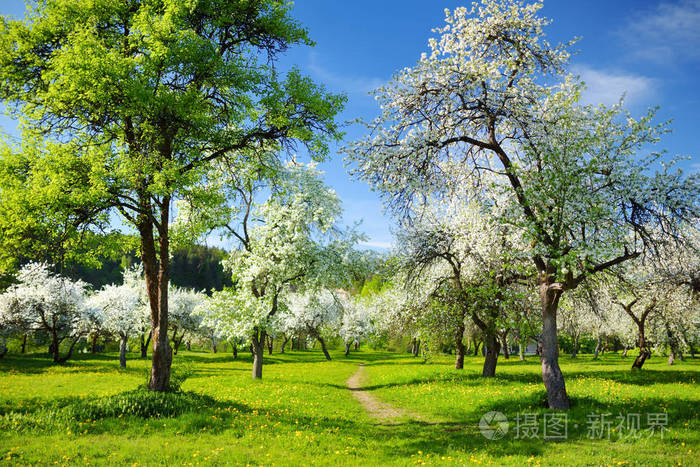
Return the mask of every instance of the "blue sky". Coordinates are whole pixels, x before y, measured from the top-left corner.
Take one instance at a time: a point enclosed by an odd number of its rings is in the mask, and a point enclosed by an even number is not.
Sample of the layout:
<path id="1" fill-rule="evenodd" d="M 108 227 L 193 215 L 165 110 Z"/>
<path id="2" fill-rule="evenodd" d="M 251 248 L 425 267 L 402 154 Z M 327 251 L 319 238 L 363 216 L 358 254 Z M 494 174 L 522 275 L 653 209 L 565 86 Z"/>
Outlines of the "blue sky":
<path id="1" fill-rule="evenodd" d="M 659 105 L 658 121 L 673 119 L 673 133 L 665 137 L 659 146 L 672 154 L 690 155 L 693 159 L 683 164 L 685 171 L 700 171 L 700 78 L 700 0 L 662 1 L 640 0 L 610 0 L 562 1 L 547 0 L 541 13 L 554 21 L 546 31 L 551 43 L 563 42 L 577 36 L 582 38 L 573 48 L 580 51 L 572 58 L 571 71 L 580 75 L 590 88 L 583 99 L 592 103 L 614 103 L 625 91 L 628 110 L 637 115 L 650 106 Z M 292 49 L 283 60 L 283 67 L 293 64 L 330 89 L 347 93 L 349 101 L 340 119 L 344 121 L 357 118 L 372 119 L 377 113 L 377 105 L 367 92 L 390 79 L 396 70 L 413 65 L 425 50 L 433 28 L 443 26 L 444 9 L 467 5 L 468 1 L 400 0 L 297 0 L 292 15 L 308 28 L 317 47 Z M 361 182 L 350 180 L 344 168 L 338 145 L 333 148 L 332 159 L 322 165 L 328 183 L 337 191 L 344 203 L 347 223 L 363 219 L 363 229 L 369 236 L 368 246 L 384 248 L 391 244 L 391 220 L 383 214 L 379 197 Z M 0 13 L 21 16 L 24 8 L 21 0 L 5 0 L 0 7 Z M 362 128 L 351 124 L 346 129 L 348 141 L 362 136 Z M 11 131 L 14 125 L 4 118 L 0 122 L 6 131 Z"/>

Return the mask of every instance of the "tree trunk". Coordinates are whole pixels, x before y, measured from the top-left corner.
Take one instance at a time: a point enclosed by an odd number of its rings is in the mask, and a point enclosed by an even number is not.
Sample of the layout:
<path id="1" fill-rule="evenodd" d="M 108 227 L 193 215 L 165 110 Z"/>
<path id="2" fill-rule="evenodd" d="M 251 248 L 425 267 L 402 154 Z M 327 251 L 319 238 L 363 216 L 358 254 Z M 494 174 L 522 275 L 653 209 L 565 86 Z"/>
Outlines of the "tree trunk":
<path id="1" fill-rule="evenodd" d="M 186 349 L 187 351 L 191 351 L 191 342 L 188 340 L 186 343 Z"/>
<path id="2" fill-rule="evenodd" d="M 179 339 L 175 337 L 175 333 L 173 336 L 174 354 L 176 355 L 183 340 L 184 338 L 185 332 L 184 330 L 182 334 L 179 338 Z"/>
<path id="3" fill-rule="evenodd" d="M 233 343 L 232 345 L 233 359 L 236 360 L 238 356 L 238 348 L 236 343 Z"/>
<path id="4" fill-rule="evenodd" d="M 345 356 L 348 357 L 350 352 L 350 344 L 349 342 L 345 342 Z"/>
<path id="5" fill-rule="evenodd" d="M 695 359 L 695 349 L 693 345 L 689 342 L 688 343 L 689 350 L 691 357 L 691 359 Z"/>
<path id="6" fill-rule="evenodd" d="M 56 331 L 52 329 L 51 333 L 52 341 L 50 347 L 49 347 L 52 354 L 53 362 L 56 363 L 60 363 L 60 357 L 59 352 L 60 342 L 57 335 Z"/>
<path id="7" fill-rule="evenodd" d="M 622 358 L 626 358 L 627 356 L 628 348 L 625 346 L 623 349 L 623 351 L 621 355 Z"/>
<path id="8" fill-rule="evenodd" d="M 505 359 L 509 359 L 510 353 L 509 355 L 509 350 L 507 342 L 507 333 L 504 333 L 502 340 L 502 347 Z"/>
<path id="9" fill-rule="evenodd" d="M 494 377 L 497 363 L 498 356 L 500 351 L 500 344 L 495 333 L 487 333 L 485 336 L 485 345 L 486 351 L 482 374 L 483 377 Z"/>
<path id="10" fill-rule="evenodd" d="M 212 344 L 212 350 L 215 355 L 218 351 L 217 344 L 213 343 Z"/>
<path id="11" fill-rule="evenodd" d="M 71 358 L 74 348 L 80 337 L 75 337 L 72 342 L 70 346 L 67 354 L 63 357 L 59 357 L 59 354 L 58 345 L 55 346 L 55 362 L 60 364 L 64 363 Z"/>
<path id="12" fill-rule="evenodd" d="M 151 340 L 151 332 L 148 332 L 148 336 L 146 340 L 144 340 L 144 334 L 142 331 L 141 338 L 141 343 L 140 347 L 141 353 L 141 358 L 147 358 L 147 354 L 148 346 Z"/>
<path id="13" fill-rule="evenodd" d="M 465 354 L 469 354 L 471 351 L 472 340 L 470 339 L 467 340 L 467 345 L 465 350 Z"/>
<path id="14" fill-rule="evenodd" d="M 644 325 L 644 321 L 641 321 L 637 323 L 638 325 L 638 344 L 640 349 L 640 353 L 635 360 L 632 365 L 632 369 L 641 369 L 646 359 L 647 359 L 652 355 L 646 344 L 645 335 Z"/>
<path id="15" fill-rule="evenodd" d="M 252 375 L 253 379 L 262 379 L 263 357 L 264 348 L 265 332 L 257 329 L 255 329 L 251 341 L 251 350 L 253 354 L 253 370 Z"/>
<path id="16" fill-rule="evenodd" d="M 679 351 L 678 339 L 671 329 L 667 322 L 665 323 L 666 331 L 669 342 L 670 352 L 669 350 L 668 364 L 673 365 L 676 358 L 680 353 L 682 361 L 682 355 Z"/>
<path id="17" fill-rule="evenodd" d="M 26 332 L 23 336 L 21 347 L 21 354 L 24 354 L 26 350 L 27 335 Z M 7 348 L 6 346 L 5 349 Z"/>
<path id="18" fill-rule="evenodd" d="M 359 348 L 359 341 L 356 340 L 354 343 L 354 349 L 356 352 Z"/>
<path id="19" fill-rule="evenodd" d="M 273 337 L 269 336 L 267 336 L 266 342 L 268 351 L 268 355 L 272 355 L 273 351 L 273 347 L 274 343 Z"/>
<path id="20" fill-rule="evenodd" d="M 460 324 L 457 328 L 455 335 L 455 352 L 456 356 L 455 363 L 455 368 L 459 370 L 459 369 L 463 369 L 464 365 L 465 352 L 466 350 L 463 341 L 464 334 L 465 328 L 464 324 Z"/>
<path id="21" fill-rule="evenodd" d="M 152 334 L 152 361 L 151 372 L 148 386 L 150 390 L 162 392 L 169 389 L 170 374 L 173 354 L 169 341 L 167 332 L 168 326 L 168 293 L 169 271 L 169 237 L 168 226 L 170 221 L 169 217 L 170 197 L 165 195 L 161 201 L 160 211 L 159 238 L 159 252 L 157 256 L 152 220 L 144 217 L 139 226 L 142 250 L 142 260 L 151 314 Z M 152 206 L 149 194 L 143 193 L 140 200 L 145 212 L 151 212 Z"/>
<path id="22" fill-rule="evenodd" d="M 411 342 L 411 346 L 410 353 L 415 356 L 416 339 L 414 338 L 412 338 Z"/>
<path id="23" fill-rule="evenodd" d="M 478 356 L 479 352 L 479 350 L 481 343 L 480 341 L 474 341 L 474 356 Z"/>
<path id="24" fill-rule="evenodd" d="M 120 341 L 120 358 L 119 356 L 120 367 L 124 368 L 126 367 L 126 363 L 127 341 L 127 337 L 126 335 L 122 335 Z"/>
<path id="25" fill-rule="evenodd" d="M 547 392 L 549 409 L 568 410 L 570 406 L 570 402 L 566 392 L 564 378 L 558 363 L 558 356 L 559 352 L 557 338 L 557 332 L 556 315 L 561 292 L 546 281 L 543 281 L 540 287 L 540 294 L 542 305 L 543 331 L 541 339 L 542 343 L 541 354 L 542 377 Z"/>
<path id="26" fill-rule="evenodd" d="M 415 343 L 413 350 L 413 356 L 416 357 L 419 355 L 420 351 L 420 340 L 416 338 Z"/>
<path id="27" fill-rule="evenodd" d="M 321 346 L 321 348 L 326 359 L 326 360 L 330 361 L 331 357 L 327 349 L 326 344 L 323 338 L 319 336 L 318 335 L 317 339 Z"/>
<path id="28" fill-rule="evenodd" d="M 519 347 L 519 360 L 521 361 L 525 361 L 524 348 L 522 341 L 519 341 L 518 345 Z"/>
<path id="29" fill-rule="evenodd" d="M 601 350 L 601 337 L 599 334 L 597 337 L 597 341 L 596 346 L 594 352 L 594 360 L 598 359 L 600 350 Z"/>
<path id="30" fill-rule="evenodd" d="M 571 356 L 572 359 L 575 359 L 580 348 L 580 339 L 578 333 L 574 338 L 574 343 L 573 350 Z"/>
<path id="31" fill-rule="evenodd" d="M 289 341 L 289 337 L 286 336 L 286 334 L 283 338 L 283 342 L 281 348 L 280 353 L 283 354 L 285 353 L 285 348 L 287 344 Z"/>

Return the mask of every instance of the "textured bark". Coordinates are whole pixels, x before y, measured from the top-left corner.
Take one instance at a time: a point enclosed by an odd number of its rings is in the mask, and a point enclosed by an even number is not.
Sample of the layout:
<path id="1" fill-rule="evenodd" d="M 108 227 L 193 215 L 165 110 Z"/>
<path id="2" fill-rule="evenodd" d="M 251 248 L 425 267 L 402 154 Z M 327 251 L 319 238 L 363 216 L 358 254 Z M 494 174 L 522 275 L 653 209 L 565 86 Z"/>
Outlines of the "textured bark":
<path id="1" fill-rule="evenodd" d="M 485 347 L 486 351 L 482 374 L 483 377 L 494 377 L 496 369 L 497 361 L 501 346 L 495 333 L 487 333 L 485 336 Z"/>
<path id="2" fill-rule="evenodd" d="M 668 362 L 669 365 L 673 365 L 676 358 L 679 356 L 682 361 L 682 353 L 680 352 L 678 339 L 675 334 L 671 329 L 667 322 L 665 326 L 670 349 L 669 353 Z"/>
<path id="3" fill-rule="evenodd" d="M 417 357 L 420 353 L 420 347 L 421 343 L 419 339 L 415 339 L 415 343 L 412 352 L 414 357 Z"/>
<path id="4" fill-rule="evenodd" d="M 56 345 L 55 350 L 54 362 L 59 364 L 64 363 L 71 357 L 75 346 L 79 339 L 79 337 L 75 337 L 72 341 L 67 354 L 65 356 L 61 357 L 59 356 L 58 345 Z"/>
<path id="5" fill-rule="evenodd" d="M 524 348 L 522 341 L 521 340 L 518 344 L 519 348 L 519 357 L 520 361 L 525 361 Z"/>
<path id="6" fill-rule="evenodd" d="M 345 342 L 345 355 L 346 357 L 349 356 L 350 350 L 350 344 L 349 342 Z"/>
<path id="7" fill-rule="evenodd" d="M 626 358 L 627 356 L 628 349 L 626 346 L 623 350 L 623 351 L 621 355 L 622 358 Z"/>
<path id="8" fill-rule="evenodd" d="M 572 359 L 576 359 L 578 352 L 580 348 L 580 339 L 578 334 L 576 334 L 574 338 L 574 343 L 573 350 L 571 356 Z"/>
<path id="9" fill-rule="evenodd" d="M 285 349 L 289 341 L 289 337 L 285 336 L 284 336 L 280 351 L 281 355 L 285 353 Z"/>
<path id="10" fill-rule="evenodd" d="M 233 343 L 232 346 L 233 360 L 237 359 L 238 355 L 238 348 L 236 343 Z"/>
<path id="11" fill-rule="evenodd" d="M 478 356 L 481 343 L 480 341 L 475 341 L 474 344 L 474 352 L 473 354 L 474 356 Z"/>
<path id="12" fill-rule="evenodd" d="M 265 332 L 255 329 L 251 342 L 251 350 L 253 354 L 253 368 L 252 375 L 253 379 L 262 379 L 263 358 L 264 348 Z"/>
<path id="13" fill-rule="evenodd" d="M 185 332 L 184 330 L 182 334 L 178 339 L 176 332 L 177 334 L 177 329 L 176 327 L 173 333 L 172 341 L 173 343 L 173 352 L 176 356 L 177 354 L 180 346 L 184 338 Z"/>
<path id="14" fill-rule="evenodd" d="M 558 305 L 562 290 L 544 280 L 540 287 L 540 295 L 542 307 L 543 330 L 541 341 L 541 355 L 542 377 L 547 393 L 549 409 L 569 410 L 570 402 L 566 390 L 563 375 L 558 363 L 558 356 L 559 352 L 557 338 L 557 329 L 556 318 Z"/>
<path id="15" fill-rule="evenodd" d="M 630 317 L 632 318 L 637 325 L 638 329 L 638 345 L 640 350 L 640 354 L 636 358 L 632 365 L 632 369 L 641 369 L 646 359 L 647 359 L 651 356 L 651 352 L 647 345 L 645 337 L 645 322 L 647 317 L 656 306 L 657 302 L 656 298 L 653 298 L 649 304 L 645 308 L 638 318 L 633 311 L 633 307 L 639 301 L 636 299 L 627 304 L 619 303 Z"/>
<path id="16" fill-rule="evenodd" d="M 464 365 L 464 361 L 466 350 L 463 341 L 465 327 L 462 323 L 459 327 L 458 325 L 455 335 L 455 356 L 456 354 L 455 363 L 455 369 L 463 369 Z"/>
<path id="17" fill-rule="evenodd" d="M 501 344 L 503 351 L 503 358 L 508 359 L 510 358 L 510 350 L 508 347 L 508 329 L 506 329 L 501 335 Z"/>
<path id="18" fill-rule="evenodd" d="M 601 337 L 602 336 L 598 335 L 597 338 L 596 346 L 594 352 L 594 359 L 598 359 L 600 350 L 602 346 Z"/>
<path id="19" fill-rule="evenodd" d="M 318 336 L 317 339 L 319 342 L 321 346 L 321 348 L 326 359 L 326 360 L 330 361 L 331 357 L 327 349 L 325 341 L 322 337 Z"/>
<path id="20" fill-rule="evenodd" d="M 273 351 L 274 342 L 273 337 L 269 336 L 267 336 L 266 341 L 268 351 L 268 355 L 272 355 Z"/>
<path id="21" fill-rule="evenodd" d="M 169 270 L 169 242 L 168 238 L 169 210 L 170 199 L 166 196 L 162 199 L 159 239 L 159 254 L 156 253 L 152 219 L 144 219 L 139 228 L 141 237 L 142 259 L 151 314 L 152 334 L 152 361 L 150 378 L 148 386 L 150 390 L 162 392 L 169 389 L 170 374 L 173 354 L 168 337 L 168 292 Z M 148 195 L 144 195 L 144 212 L 151 212 L 150 200 Z"/>
<path id="22" fill-rule="evenodd" d="M 26 332 L 23 336 L 21 347 L 21 354 L 24 354 L 26 350 L 27 336 Z"/>
<path id="23" fill-rule="evenodd" d="M 122 335 L 120 341 L 120 355 L 119 357 L 120 367 L 125 368 L 126 366 L 127 339 L 128 340 L 126 335 Z"/>
<path id="24" fill-rule="evenodd" d="M 144 341 L 144 333 L 141 334 L 141 341 L 140 345 L 141 355 L 142 358 L 147 358 L 147 352 L 149 344 L 151 340 L 151 332 L 148 332 L 148 337 Z"/>
<path id="25" fill-rule="evenodd" d="M 355 341 L 354 344 L 354 349 L 356 352 L 359 348 L 359 341 Z"/>
<path id="26" fill-rule="evenodd" d="M 651 352 L 647 345 L 645 337 L 645 323 L 643 319 L 637 321 L 638 329 L 638 343 L 640 350 L 640 352 L 633 363 L 632 369 L 641 369 L 645 361 L 651 356 Z"/>

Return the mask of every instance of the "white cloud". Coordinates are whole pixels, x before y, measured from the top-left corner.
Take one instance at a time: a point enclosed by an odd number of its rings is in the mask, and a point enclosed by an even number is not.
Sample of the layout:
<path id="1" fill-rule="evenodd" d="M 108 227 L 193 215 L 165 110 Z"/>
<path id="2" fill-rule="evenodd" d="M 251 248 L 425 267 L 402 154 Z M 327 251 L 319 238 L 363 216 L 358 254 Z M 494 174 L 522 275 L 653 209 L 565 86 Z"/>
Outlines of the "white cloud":
<path id="1" fill-rule="evenodd" d="M 674 2 L 665 1 L 658 4 L 655 8 L 642 11 L 632 17 L 620 32 L 623 39 L 632 50 L 632 55 L 637 58 L 658 63 L 667 64 L 678 61 L 683 62 L 700 60 L 700 0 L 682 0 Z"/>
<path id="2" fill-rule="evenodd" d="M 358 245 L 361 246 L 377 249 L 387 250 L 391 249 L 394 245 L 390 242 L 378 241 L 368 241 L 364 242 L 359 242 Z"/>
<path id="3" fill-rule="evenodd" d="M 345 74 L 332 71 L 325 68 L 320 62 L 317 53 L 311 52 L 310 54 L 308 67 L 318 80 L 327 85 L 349 94 L 364 95 L 373 90 L 385 84 L 384 80 L 377 78 Z"/>
<path id="4" fill-rule="evenodd" d="M 608 105 L 616 104 L 624 94 L 625 105 L 633 105 L 638 103 L 645 104 L 649 102 L 655 91 L 655 83 L 653 79 L 639 75 L 598 70 L 584 65 L 574 65 L 571 70 L 574 74 L 579 75 L 587 87 L 582 96 L 583 103 L 596 105 L 602 103 Z"/>

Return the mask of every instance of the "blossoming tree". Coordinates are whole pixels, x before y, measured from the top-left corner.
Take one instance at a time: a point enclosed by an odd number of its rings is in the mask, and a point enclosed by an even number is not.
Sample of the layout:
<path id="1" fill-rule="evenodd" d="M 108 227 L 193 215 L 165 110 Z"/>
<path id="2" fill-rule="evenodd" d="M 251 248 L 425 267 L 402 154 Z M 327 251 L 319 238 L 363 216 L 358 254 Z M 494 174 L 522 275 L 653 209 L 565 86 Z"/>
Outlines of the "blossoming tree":
<path id="1" fill-rule="evenodd" d="M 273 330 L 276 315 L 287 308 L 283 297 L 292 291 L 316 290 L 322 287 L 335 287 L 349 283 L 349 264 L 355 257 L 351 248 L 360 238 L 353 229 L 345 230 L 336 225 L 342 212 L 340 201 L 334 191 L 325 185 L 315 164 L 305 165 L 292 161 L 282 169 L 277 186 L 263 203 L 252 201 L 236 231 L 236 237 L 241 240 L 241 249 L 233 251 L 224 266 L 232 273 L 234 287 L 214 294 L 211 304 L 212 312 L 223 335 L 228 339 L 243 338 L 251 342 L 253 353 L 253 378 L 262 378 L 263 347 L 268 332 Z"/>
<path id="2" fill-rule="evenodd" d="M 510 196 L 513 207 L 502 220 L 525 230 L 531 262 L 536 267 L 542 315 L 542 374 L 550 408 L 569 409 L 569 401 L 558 362 L 557 307 L 563 292 L 573 289 L 592 275 L 633 258 L 652 248 L 658 237 L 679 236 L 681 224 L 697 217 L 700 190 L 697 176 L 685 177 L 669 164 L 659 165 L 659 153 L 641 157 L 642 150 L 657 142 L 666 126 L 653 124 L 653 111 L 635 120 L 618 105 L 610 107 L 581 105 L 579 99 L 584 84 L 565 74 L 569 56 L 566 44 L 552 46 L 545 40 L 545 29 L 549 21 L 537 15 L 542 2 L 529 4 L 508 0 L 483 0 L 470 7 L 446 11 L 446 25 L 436 30 L 440 37 L 429 40 L 430 52 L 422 55 L 416 66 L 402 70 L 386 85 L 375 92 L 382 111 L 377 120 L 369 124 L 370 134 L 347 147 L 348 162 L 354 166 L 354 173 L 385 194 L 388 205 L 398 214 L 407 216 L 428 196 L 438 200 L 459 185 L 474 185 L 487 195 Z"/>
<path id="3" fill-rule="evenodd" d="M 120 285 L 107 285 L 90 297 L 87 302 L 87 307 L 97 311 L 103 329 L 119 337 L 120 347 L 119 361 L 121 367 L 126 367 L 126 358 L 128 339 L 139 335 L 144 327 L 148 322 L 148 315 L 140 290 L 127 283 Z"/>
<path id="4" fill-rule="evenodd" d="M 50 343 L 50 353 L 55 363 L 63 363 L 69 359 L 77 342 L 85 335 L 81 322 L 85 310 L 86 284 L 80 281 L 74 281 L 51 272 L 47 264 L 29 263 L 20 269 L 17 277 L 18 283 L 10 286 L 0 297 L 0 313 L 2 322 L 9 323 L 30 333 L 47 333 Z M 66 340 L 71 341 L 66 355 L 60 355 L 60 344 Z"/>
<path id="5" fill-rule="evenodd" d="M 280 316 L 280 330 L 287 335 L 297 336 L 303 334 L 318 341 L 326 359 L 331 360 L 326 343 L 327 338 L 337 333 L 341 323 L 341 318 L 344 312 L 344 308 L 340 298 L 336 294 L 336 292 L 326 289 L 322 289 L 318 291 L 308 291 L 302 294 L 296 293 L 288 294 L 286 298 L 287 306 L 287 311 Z"/>

